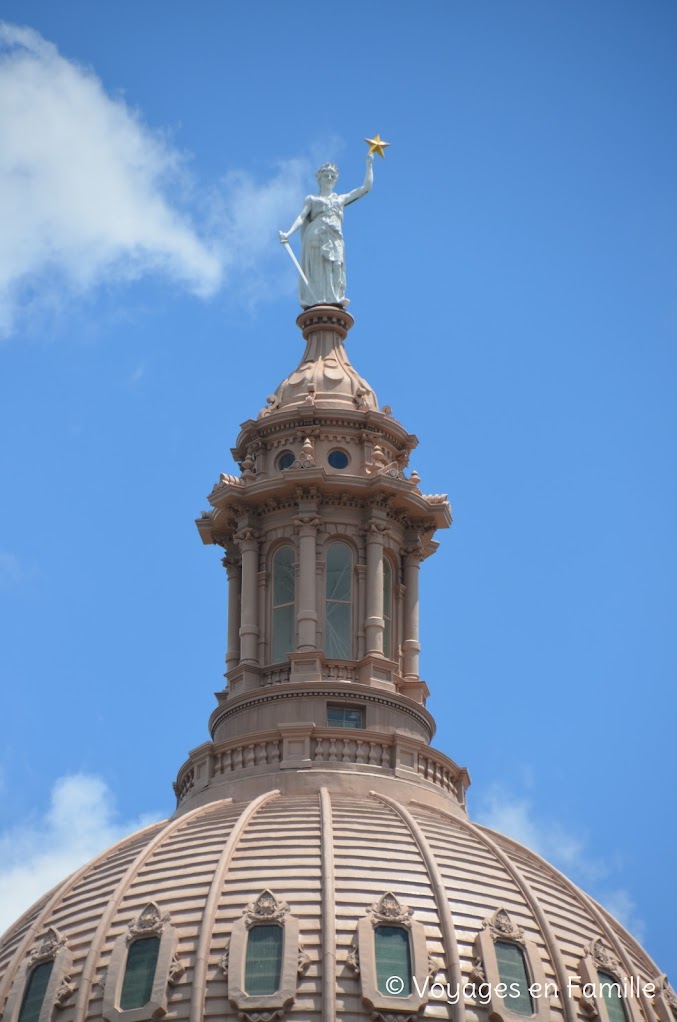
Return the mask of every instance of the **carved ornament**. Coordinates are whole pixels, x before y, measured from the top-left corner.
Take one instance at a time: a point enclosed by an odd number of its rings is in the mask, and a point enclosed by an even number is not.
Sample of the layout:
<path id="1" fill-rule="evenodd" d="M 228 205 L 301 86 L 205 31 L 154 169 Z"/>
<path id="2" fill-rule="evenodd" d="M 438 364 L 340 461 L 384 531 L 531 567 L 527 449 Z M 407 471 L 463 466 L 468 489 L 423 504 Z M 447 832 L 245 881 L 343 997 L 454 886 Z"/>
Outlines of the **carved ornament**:
<path id="1" fill-rule="evenodd" d="M 60 1010 L 64 1008 L 75 992 L 75 985 L 71 983 L 71 975 L 66 975 L 63 979 L 56 993 L 54 1003 L 56 1008 Z"/>
<path id="2" fill-rule="evenodd" d="M 346 958 L 346 965 L 353 970 L 356 975 L 360 975 L 359 949 L 356 936 L 355 938 L 354 936 L 350 949 Z"/>
<path id="3" fill-rule="evenodd" d="M 29 969 L 39 963 L 51 960 L 54 960 L 59 950 L 67 946 L 66 938 L 55 928 L 50 928 L 41 943 L 32 948 L 29 955 Z"/>
<path id="4" fill-rule="evenodd" d="M 297 975 L 300 977 L 304 975 L 310 966 L 312 960 L 308 954 L 306 953 L 302 942 L 299 942 L 298 952 Z"/>
<path id="5" fill-rule="evenodd" d="M 271 923 L 281 923 L 290 910 L 286 902 L 277 900 L 270 890 L 264 890 L 254 902 L 249 904 L 243 913 L 247 929 L 256 924 L 264 922 Z"/>
<path id="6" fill-rule="evenodd" d="M 388 1012 L 373 1010 L 369 1018 L 375 1022 L 416 1022 L 418 1015 L 417 1013 L 409 1013 L 405 1014 Z"/>
<path id="7" fill-rule="evenodd" d="M 238 1014 L 239 1018 L 248 1022 L 273 1022 L 273 1020 L 282 1018 L 284 1014 L 284 1009 L 277 1009 L 270 1011 L 240 1011 Z"/>
<path id="8" fill-rule="evenodd" d="M 505 909 L 499 908 L 490 919 L 484 921 L 483 926 L 488 927 L 494 940 L 507 940 L 522 944 L 525 944 L 525 937 L 522 928 L 513 923 Z"/>
<path id="9" fill-rule="evenodd" d="M 616 974 L 620 975 L 623 971 L 622 967 L 617 959 L 604 943 L 602 937 L 596 937 L 590 944 L 584 948 L 584 956 L 590 956 L 593 960 L 595 966 L 603 969 L 607 969 Z"/>
<path id="10" fill-rule="evenodd" d="M 400 904 L 392 892 L 388 892 L 368 910 L 373 926 L 385 925 L 399 925 L 410 927 L 413 910 Z"/>
<path id="11" fill-rule="evenodd" d="M 154 902 L 150 902 L 143 910 L 139 916 L 130 924 L 126 938 L 127 944 L 140 937 L 159 936 L 162 934 L 165 924 L 169 919 L 168 915 L 162 916 L 158 907 Z"/>
<path id="12" fill-rule="evenodd" d="M 674 990 L 668 980 L 667 975 L 664 973 L 658 976 L 653 982 L 656 989 L 656 997 L 662 996 L 675 1017 L 677 1018 L 677 996 Z"/>

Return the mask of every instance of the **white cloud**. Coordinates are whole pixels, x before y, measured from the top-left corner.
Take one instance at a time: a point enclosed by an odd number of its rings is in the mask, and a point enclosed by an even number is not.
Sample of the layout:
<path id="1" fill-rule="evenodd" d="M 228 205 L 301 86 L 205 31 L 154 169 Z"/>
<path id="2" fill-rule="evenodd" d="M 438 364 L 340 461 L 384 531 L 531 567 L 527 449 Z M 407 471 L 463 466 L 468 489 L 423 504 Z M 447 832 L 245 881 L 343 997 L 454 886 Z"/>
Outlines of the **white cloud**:
<path id="1" fill-rule="evenodd" d="M 34 818 L 0 832 L 0 934 L 44 893 L 90 859 L 121 838 L 160 817 L 156 814 L 132 821 L 118 822 L 112 794 L 102 779 L 91 775 L 78 774 L 59 778 L 52 788 L 49 808 L 42 818 Z"/>
<path id="2" fill-rule="evenodd" d="M 152 133 L 122 100 L 109 98 L 94 73 L 62 57 L 54 46 L 32 30 L 0 22 L 0 314 L 0 329 L 9 332 L 17 305 L 26 300 L 27 288 L 54 285 L 54 276 L 73 291 L 82 292 L 111 274 L 130 279 L 151 271 L 167 274 L 201 295 L 211 294 L 219 286 L 222 271 L 220 255 L 197 234 L 189 218 L 169 196 L 180 188 L 184 159 L 157 133 Z"/>
<path id="3" fill-rule="evenodd" d="M 34 577 L 36 573 L 36 567 L 33 565 L 26 565 L 13 553 L 5 551 L 0 551 L 0 590 L 16 589 Z"/>
<path id="4" fill-rule="evenodd" d="M 11 333 L 21 314 L 37 309 L 57 311 L 68 296 L 83 296 L 104 281 L 129 281 L 150 273 L 166 276 L 202 297 L 209 297 L 227 283 L 247 305 L 292 289 L 296 277 L 277 240 L 277 229 L 290 226 L 312 179 L 312 163 L 308 158 L 280 161 L 263 181 L 242 170 L 232 170 L 217 184 L 195 181 L 186 158 L 158 132 L 150 129 L 122 99 L 109 96 L 93 71 L 61 56 L 55 46 L 31 29 L 0 22 L 0 337 Z"/>
<path id="5" fill-rule="evenodd" d="M 637 916 L 635 902 L 627 891 L 621 888 L 612 889 L 608 885 L 613 868 L 607 859 L 603 861 L 591 853 L 584 838 L 571 833 L 571 829 L 552 819 L 542 817 L 528 799 L 518 797 L 495 785 L 481 801 L 475 817 L 480 824 L 516 840 L 549 861 L 576 882 L 583 885 L 604 908 L 641 941 L 644 939 L 645 927 L 643 920 Z"/>

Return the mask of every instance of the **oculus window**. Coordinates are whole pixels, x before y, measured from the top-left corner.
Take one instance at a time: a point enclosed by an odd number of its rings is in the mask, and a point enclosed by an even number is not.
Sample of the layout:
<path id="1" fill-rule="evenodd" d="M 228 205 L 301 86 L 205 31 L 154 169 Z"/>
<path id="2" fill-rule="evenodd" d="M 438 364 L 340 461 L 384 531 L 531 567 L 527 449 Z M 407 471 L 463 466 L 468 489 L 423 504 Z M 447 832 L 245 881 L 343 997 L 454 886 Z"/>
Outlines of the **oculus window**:
<path id="1" fill-rule="evenodd" d="M 347 467 L 350 461 L 349 456 L 346 451 L 339 449 L 330 451 L 327 457 L 328 464 L 335 469 L 343 469 Z"/>

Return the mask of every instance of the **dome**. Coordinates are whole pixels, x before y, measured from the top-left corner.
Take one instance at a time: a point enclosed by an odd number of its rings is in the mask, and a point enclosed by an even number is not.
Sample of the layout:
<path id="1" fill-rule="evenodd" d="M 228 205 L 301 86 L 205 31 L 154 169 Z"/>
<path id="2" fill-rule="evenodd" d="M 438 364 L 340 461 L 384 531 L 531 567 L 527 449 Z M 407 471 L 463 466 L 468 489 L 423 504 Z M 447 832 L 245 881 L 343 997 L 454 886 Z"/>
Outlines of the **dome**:
<path id="1" fill-rule="evenodd" d="M 348 361 L 342 345 L 354 320 L 342 307 L 314 305 L 297 319 L 307 345 L 303 360 L 256 419 L 245 421 L 232 452 L 240 474 L 221 474 L 196 525 L 203 544 L 223 549 L 228 591 L 226 682 L 209 721 L 209 740 L 191 751 L 174 784 L 178 807 L 172 818 L 124 839 L 54 889 L 20 919 L 0 940 L 0 1018 L 5 1022 L 127 1022 L 220 1020 L 323 1022 L 412 1022 L 419 1017 L 478 1022 L 676 1022 L 677 1000 L 665 977 L 631 936 L 604 910 L 548 863 L 515 842 L 469 821 L 466 808 L 467 770 L 431 746 L 436 724 L 426 707 L 428 688 L 419 671 L 419 571 L 437 548 L 435 533 L 452 525 L 445 494 L 425 494 L 407 462 L 418 441 L 384 409 Z"/>
<path id="2" fill-rule="evenodd" d="M 541 1019 L 604 1019 L 601 1005 L 583 994 L 582 985 L 591 968 L 617 976 L 632 989 L 624 999 L 628 1019 L 664 1017 L 669 995 L 667 988 L 650 999 L 642 994 L 642 986 L 657 981 L 658 970 L 635 940 L 590 898 L 539 857 L 518 844 L 469 821 L 464 814 L 446 813 L 414 801 L 407 804 L 377 792 L 358 797 L 322 789 L 294 796 L 269 789 L 251 801 L 216 800 L 126 838 L 59 886 L 22 918 L 3 940 L 1 964 L 3 993 L 16 1000 L 27 960 L 49 952 L 50 941 L 68 952 L 68 964 L 62 975 L 58 1018 L 64 1022 L 83 1022 L 130 1015 L 113 1007 L 120 980 L 120 957 L 115 950 L 137 931 L 171 937 L 156 1012 L 176 1020 L 281 1017 L 304 1019 L 364 1019 L 366 1006 L 375 1018 L 405 1018 L 373 984 L 374 923 L 395 919 L 413 931 L 414 963 L 427 996 L 416 993 L 407 1015 L 448 1018 L 454 991 L 465 987 L 465 996 L 451 1006 L 452 1018 L 514 1017 L 499 1004 L 487 1004 L 496 961 L 492 950 L 503 940 L 523 950 L 531 978 L 549 984 L 547 997 L 534 997 L 534 1015 Z M 241 966 L 246 921 L 259 917 L 294 927 L 293 960 L 285 1003 L 269 1008 L 248 1004 L 234 971 Z M 422 963 L 415 961 L 419 932 L 425 954 Z"/>

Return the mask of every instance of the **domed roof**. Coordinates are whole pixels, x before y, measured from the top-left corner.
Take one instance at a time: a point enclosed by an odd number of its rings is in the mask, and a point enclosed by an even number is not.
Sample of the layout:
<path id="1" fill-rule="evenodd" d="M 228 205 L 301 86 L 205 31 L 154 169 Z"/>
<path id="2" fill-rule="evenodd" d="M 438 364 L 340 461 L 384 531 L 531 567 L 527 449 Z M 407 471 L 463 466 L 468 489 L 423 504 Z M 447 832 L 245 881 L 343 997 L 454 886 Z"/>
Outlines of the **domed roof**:
<path id="1" fill-rule="evenodd" d="M 0 1006 L 10 994 L 8 1018 L 14 1018 L 25 964 L 56 943 L 69 954 L 58 1018 L 64 1022 L 85 1022 L 128 1015 L 110 1009 L 117 946 L 131 932 L 172 934 L 173 942 L 162 979 L 167 1013 L 178 1022 L 207 1018 L 262 1017 L 239 1003 L 234 963 L 243 935 L 242 922 L 258 917 L 296 923 L 298 936 L 290 998 L 278 1014 L 297 1019 L 364 1018 L 365 1002 L 382 1018 L 390 1014 L 369 989 L 369 949 L 361 942 L 360 922 L 394 919 L 422 933 L 426 954 L 424 974 L 435 980 L 418 1006 L 426 1016 L 448 1017 L 447 990 L 468 984 L 465 997 L 452 1007 L 452 1018 L 486 1017 L 481 982 L 489 983 L 495 966 L 486 942 L 506 940 L 525 949 L 530 974 L 551 984 L 547 997 L 534 1000 L 538 1018 L 591 1019 L 601 1009 L 581 992 L 582 963 L 588 962 L 623 980 L 638 978 L 624 1002 L 630 1019 L 652 1018 L 670 998 L 669 987 L 657 995 L 660 1005 L 637 991 L 637 984 L 655 982 L 659 971 L 635 940 L 592 900 L 551 866 L 527 849 L 464 818 L 378 794 L 358 798 L 323 790 L 296 797 L 269 790 L 252 801 L 217 800 L 124 839 L 64 882 L 29 911 L 5 936 L 0 955 Z"/>
<path id="2" fill-rule="evenodd" d="M 245 422 L 233 452 L 242 475 L 222 475 L 198 524 L 203 543 L 224 547 L 228 589 L 226 681 L 210 719 L 210 740 L 191 751 L 176 780 L 177 814 L 122 841 L 58 886 L 22 917 L 0 942 L 0 1018 L 5 1022 L 127 1022 L 220 1020 L 326 1022 L 411 1022 L 420 1016 L 478 1022 L 553 1022 L 676 1022 L 677 998 L 638 943 L 599 906 L 545 861 L 516 843 L 471 822 L 466 815 L 467 770 L 430 746 L 435 724 L 425 705 L 429 689 L 419 673 L 419 568 L 436 551 L 435 532 L 452 524 L 445 495 L 421 493 L 418 475 L 404 473 L 417 439 L 385 412 L 346 359 L 342 342 L 353 321 L 344 310 L 324 306 L 308 309 L 297 319 L 308 345 L 302 365 L 280 387 L 259 419 Z M 623 990 L 616 999 L 598 988 L 604 978 Z"/>

